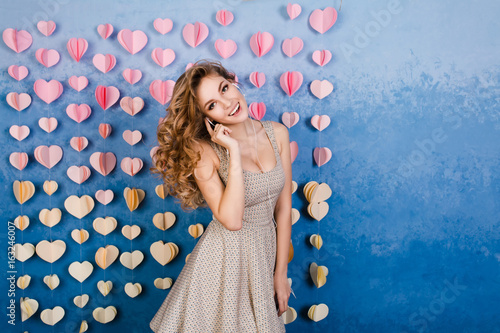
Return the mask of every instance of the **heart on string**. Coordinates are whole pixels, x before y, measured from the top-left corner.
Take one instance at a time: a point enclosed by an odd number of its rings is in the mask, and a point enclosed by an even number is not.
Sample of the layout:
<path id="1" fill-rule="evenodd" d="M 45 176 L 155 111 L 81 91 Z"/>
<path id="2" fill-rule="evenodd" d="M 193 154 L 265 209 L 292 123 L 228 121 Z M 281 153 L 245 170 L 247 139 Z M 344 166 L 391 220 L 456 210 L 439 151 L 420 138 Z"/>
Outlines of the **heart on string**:
<path id="1" fill-rule="evenodd" d="M 173 90 L 175 83 L 173 80 L 169 80 L 163 81 L 158 79 L 153 81 L 150 85 L 149 89 L 150 93 L 154 99 L 158 101 L 160 104 L 164 105 L 170 101 L 172 96 Z"/>
<path id="2" fill-rule="evenodd" d="M 75 137 L 71 138 L 70 143 L 71 147 L 77 151 L 80 152 L 86 148 L 88 144 L 88 140 L 86 137 L 80 136 L 82 137 Z"/>
<path id="3" fill-rule="evenodd" d="M 100 36 L 104 39 L 106 39 L 111 36 L 112 33 L 114 29 L 112 25 L 108 23 L 109 24 L 100 24 L 97 28 L 97 30 Z"/>
<path id="4" fill-rule="evenodd" d="M 50 49 L 48 50 L 44 48 L 41 48 L 36 51 L 35 56 L 39 63 L 48 68 L 53 66 L 59 62 L 60 58 L 59 52 L 58 51 L 54 49 Z"/>
<path id="5" fill-rule="evenodd" d="M 156 19 L 155 19 L 153 23 L 154 27 L 157 31 L 163 35 L 164 35 L 172 30 L 173 26 L 173 23 L 171 19 L 167 18 L 164 19 L 158 18 Z"/>
<path id="6" fill-rule="evenodd" d="M 311 84 L 310 88 L 313 95 L 320 99 L 322 99 L 329 95 L 333 90 L 333 85 L 327 80 L 321 80 L 323 81 L 318 80 L 314 80 Z"/>
<path id="7" fill-rule="evenodd" d="M 299 16 L 302 10 L 301 6 L 298 4 L 294 4 L 288 3 L 287 8 L 287 13 L 289 16 L 291 20 L 292 20 Z"/>
<path id="8" fill-rule="evenodd" d="M 134 158 L 126 157 L 122 159 L 121 163 L 121 167 L 122 171 L 123 171 L 129 175 L 132 176 L 136 175 L 142 168 L 143 166 L 143 161 L 139 158 Z"/>
<path id="9" fill-rule="evenodd" d="M 282 122 L 289 128 L 290 128 L 297 124 L 300 118 L 298 113 L 296 112 L 284 112 L 282 116 Z"/>
<path id="10" fill-rule="evenodd" d="M 19 81 L 23 80 L 28 74 L 28 68 L 24 66 L 23 66 L 12 65 L 8 67 L 8 72 L 10 76 Z"/>
<path id="11" fill-rule="evenodd" d="M 169 65 L 174 61 L 175 57 L 175 52 L 171 49 L 162 49 L 158 47 L 153 50 L 151 54 L 151 58 L 153 59 L 155 63 L 162 67 L 165 67 Z"/>
<path id="12" fill-rule="evenodd" d="M 204 23 L 196 21 L 194 25 L 190 23 L 186 24 L 183 29 L 182 33 L 183 37 L 187 44 L 194 48 L 200 44 L 208 37 L 209 31 L 208 27 Z"/>
<path id="13" fill-rule="evenodd" d="M 123 110 L 130 115 L 133 116 L 140 112 L 143 108 L 144 106 L 144 102 L 142 98 L 140 97 L 135 97 L 132 99 L 131 97 L 125 96 L 127 97 L 123 97 L 120 101 L 120 105 Z"/>
<path id="14" fill-rule="evenodd" d="M 314 150 L 314 157 L 316 164 L 320 167 L 325 164 L 331 159 L 332 155 L 332 153 L 330 149 L 326 147 L 316 147 Z"/>
<path id="15" fill-rule="evenodd" d="M 102 55 L 104 54 L 96 54 L 93 58 L 93 63 L 95 67 L 99 70 L 104 73 L 106 73 L 113 69 L 116 64 L 116 57 L 110 54 Z"/>
<path id="16" fill-rule="evenodd" d="M 215 48 L 218 53 L 222 58 L 226 59 L 230 57 L 236 52 L 237 48 L 237 44 L 233 40 L 229 39 L 225 41 L 221 39 L 217 39 L 215 43 Z"/>
<path id="17" fill-rule="evenodd" d="M 139 70 L 138 69 L 134 70 L 128 68 L 124 70 L 122 74 L 125 80 L 132 85 L 138 82 L 142 77 L 142 72 Z"/>
<path id="18" fill-rule="evenodd" d="M 42 165 L 49 169 L 55 166 L 61 159 L 63 155 L 63 151 L 60 146 L 55 145 L 47 146 L 42 145 L 35 148 L 34 155 L 36 160 Z"/>
<path id="19" fill-rule="evenodd" d="M 316 128 L 317 130 L 321 131 L 328 127 L 331 121 L 330 117 L 327 115 L 315 115 L 311 118 L 311 122 L 312 126 Z"/>
<path id="20" fill-rule="evenodd" d="M 285 39 L 282 44 L 282 49 L 283 53 L 289 57 L 293 57 L 301 51 L 303 47 L 303 40 L 298 37 L 294 37 L 291 39 Z"/>
<path id="21" fill-rule="evenodd" d="M 24 125 L 20 126 L 16 125 L 14 125 L 10 127 L 9 132 L 12 137 L 19 141 L 21 141 L 25 139 L 30 133 L 30 130 L 28 126 Z"/>
<path id="22" fill-rule="evenodd" d="M 85 104 L 81 104 L 79 105 L 75 104 L 71 104 L 67 106 L 66 111 L 67 115 L 73 120 L 78 123 L 80 123 L 85 120 L 89 117 L 91 113 L 91 109 L 89 105 Z"/>
<path id="23" fill-rule="evenodd" d="M 52 117 L 48 118 L 47 117 L 44 117 L 40 118 L 38 123 L 40 128 L 41 128 L 48 133 L 49 133 L 53 131 L 57 128 L 58 122 L 56 118 Z"/>
<path id="24" fill-rule="evenodd" d="M 89 178 L 91 173 L 90 169 L 86 166 L 72 166 L 68 168 L 67 173 L 68 177 L 73 181 L 78 184 L 82 184 L 84 182 Z"/>
<path id="25" fill-rule="evenodd" d="M 280 85 L 281 87 L 289 97 L 293 95 L 299 88 L 301 85 L 303 81 L 303 77 L 301 73 L 296 71 L 292 72 L 288 71 L 284 73 L 283 73 L 280 78 Z"/>
<path id="26" fill-rule="evenodd" d="M 104 176 L 106 176 L 115 168 L 116 164 L 116 156 L 111 152 L 104 153 L 102 152 L 96 152 L 91 155 L 90 159 L 90 163 L 93 168 L 98 172 Z"/>
<path id="27" fill-rule="evenodd" d="M 264 73 L 256 72 L 252 72 L 250 75 L 249 79 L 252 84 L 258 88 L 262 87 L 265 83 L 266 81 L 266 77 Z"/>
<path id="28" fill-rule="evenodd" d="M 102 123 L 99 125 L 99 129 L 98 129 L 100 134 L 103 139 L 106 139 L 111 134 L 112 130 L 112 128 L 110 124 L 106 123 Z"/>
<path id="29" fill-rule="evenodd" d="M 55 31 L 56 25 L 54 21 L 40 21 L 37 23 L 37 27 L 40 32 L 44 35 L 48 37 L 49 36 Z"/>
<path id="30" fill-rule="evenodd" d="M 15 92 L 12 92 L 7 94 L 6 99 L 7 103 L 13 108 L 18 111 L 21 111 L 27 108 L 31 103 L 31 98 L 28 94 L 24 93 L 19 94 Z"/>
<path id="31" fill-rule="evenodd" d="M 116 103 L 119 98 L 120 94 L 119 90 L 116 87 L 112 86 L 108 86 L 98 85 L 95 91 L 96 100 L 103 110 L 106 110 L 110 107 Z"/>
<path id="32" fill-rule="evenodd" d="M 14 152 L 10 154 L 9 159 L 10 162 L 12 166 L 19 170 L 23 170 L 26 166 L 28 162 L 28 157 L 27 153 L 23 152 Z"/>
<path id="33" fill-rule="evenodd" d="M 17 53 L 22 52 L 31 46 L 33 40 L 31 35 L 28 31 L 22 30 L 18 31 L 17 29 L 8 28 L 3 31 L 3 40 L 7 46 L 13 50 Z"/>
<path id="34" fill-rule="evenodd" d="M 133 55 L 142 50 L 145 46 L 147 44 L 148 38 L 146 34 L 143 31 L 139 30 L 132 31 L 128 29 L 123 29 L 118 33 L 117 38 L 119 42 L 122 46 L 126 50 Z"/>
<path id="35" fill-rule="evenodd" d="M 312 12 L 309 18 L 309 22 L 312 28 L 322 34 L 329 30 L 333 26 L 337 19 L 337 11 L 332 7 L 327 7 L 323 10 L 317 9 Z"/>
<path id="36" fill-rule="evenodd" d="M 125 130 L 123 133 L 123 138 L 128 144 L 132 146 L 138 143 L 142 138 L 142 134 L 140 131 L 136 130 L 133 131 L 133 132 L 129 130 Z"/>
<path id="37" fill-rule="evenodd" d="M 217 22 L 223 26 L 226 26 L 233 22 L 234 17 L 233 13 L 229 11 L 224 9 L 225 10 L 221 10 L 217 11 L 216 16 L 216 18 Z"/>
<path id="38" fill-rule="evenodd" d="M 78 77 L 74 75 L 70 77 L 68 81 L 69 85 L 75 90 L 79 92 L 87 87 L 88 83 L 88 79 L 84 76 L 80 76 Z"/>
<path id="39" fill-rule="evenodd" d="M 261 120 L 265 114 L 266 112 L 266 107 L 265 103 L 262 102 L 258 103 L 254 102 L 250 104 L 249 109 L 251 116 L 256 119 Z"/>
<path id="40" fill-rule="evenodd" d="M 114 198 L 114 194 L 113 191 L 108 189 L 109 190 L 98 190 L 95 194 L 96 199 L 102 204 L 105 205 L 109 204 L 113 199 Z"/>
<path id="41" fill-rule="evenodd" d="M 72 38 L 68 41 L 67 46 L 67 48 L 68 52 L 73 59 L 78 62 L 79 62 L 83 55 L 84 55 L 88 48 L 88 41 L 82 38 Z"/>
<path id="42" fill-rule="evenodd" d="M 61 83 L 56 80 L 52 80 L 48 82 L 42 79 L 37 79 L 34 84 L 34 90 L 37 96 L 45 102 L 49 104 L 55 100 L 60 97 L 63 91 L 63 87 Z"/>
<path id="43" fill-rule="evenodd" d="M 265 32 L 261 33 L 260 31 L 256 33 L 250 38 L 250 46 L 252 50 L 257 57 L 261 57 L 269 52 L 274 44 L 274 38 L 269 32 Z"/>
<path id="44" fill-rule="evenodd" d="M 290 143 L 291 159 L 291 163 L 293 163 L 296 158 L 298 154 L 298 146 L 297 142 L 293 141 L 291 142 Z"/>
<path id="45" fill-rule="evenodd" d="M 312 58 L 314 62 L 320 66 L 323 66 L 330 62 L 332 55 L 330 51 L 328 50 L 317 50 L 313 52 Z"/>

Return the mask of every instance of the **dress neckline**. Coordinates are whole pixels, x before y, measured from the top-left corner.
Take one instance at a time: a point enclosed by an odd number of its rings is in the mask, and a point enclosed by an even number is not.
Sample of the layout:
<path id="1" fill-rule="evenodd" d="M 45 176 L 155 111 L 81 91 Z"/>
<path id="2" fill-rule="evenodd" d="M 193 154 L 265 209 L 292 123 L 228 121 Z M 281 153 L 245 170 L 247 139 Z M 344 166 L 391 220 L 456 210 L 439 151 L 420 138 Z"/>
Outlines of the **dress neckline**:
<path id="1" fill-rule="evenodd" d="M 247 170 L 242 167 L 243 172 L 244 172 L 256 175 L 266 174 L 271 172 L 277 168 L 279 163 L 279 161 L 276 155 L 277 155 L 273 142 L 269 135 L 268 130 L 262 121 L 258 120 L 261 124 L 264 130 L 273 150 L 275 159 L 275 166 L 271 169 L 267 171 L 255 172 Z M 272 124 L 268 123 L 268 124 L 272 126 Z"/>

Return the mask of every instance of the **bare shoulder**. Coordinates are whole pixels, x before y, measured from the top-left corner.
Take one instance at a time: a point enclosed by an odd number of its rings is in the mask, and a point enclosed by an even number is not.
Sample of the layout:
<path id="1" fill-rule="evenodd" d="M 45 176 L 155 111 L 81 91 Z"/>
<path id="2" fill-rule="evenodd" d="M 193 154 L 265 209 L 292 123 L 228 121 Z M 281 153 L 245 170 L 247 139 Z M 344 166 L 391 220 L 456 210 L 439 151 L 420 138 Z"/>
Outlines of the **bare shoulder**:
<path id="1" fill-rule="evenodd" d="M 210 163 L 216 167 L 218 170 L 220 162 L 220 161 L 217 154 L 212 146 L 207 141 L 203 140 L 197 140 L 198 144 L 193 148 L 198 152 L 200 152 L 201 158 L 201 159 L 198 163 L 200 166 L 205 164 Z"/>
<path id="2" fill-rule="evenodd" d="M 289 144 L 289 133 L 288 129 L 284 124 L 274 121 L 269 121 L 272 125 L 274 130 L 276 141 L 278 142 L 278 146 L 281 154 L 283 144 Z"/>

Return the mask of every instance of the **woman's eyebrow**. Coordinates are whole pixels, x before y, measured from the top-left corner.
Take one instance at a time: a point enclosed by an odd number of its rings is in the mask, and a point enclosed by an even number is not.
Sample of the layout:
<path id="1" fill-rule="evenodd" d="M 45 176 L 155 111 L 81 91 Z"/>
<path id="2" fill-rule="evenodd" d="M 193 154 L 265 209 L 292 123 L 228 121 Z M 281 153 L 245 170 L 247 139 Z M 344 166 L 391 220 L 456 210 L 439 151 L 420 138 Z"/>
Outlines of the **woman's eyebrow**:
<path id="1" fill-rule="evenodd" d="M 222 80 L 219 85 L 218 90 L 220 93 L 222 85 L 224 82 L 224 80 Z M 204 107 L 206 110 L 207 105 L 214 99 L 211 99 L 205 103 Z"/>

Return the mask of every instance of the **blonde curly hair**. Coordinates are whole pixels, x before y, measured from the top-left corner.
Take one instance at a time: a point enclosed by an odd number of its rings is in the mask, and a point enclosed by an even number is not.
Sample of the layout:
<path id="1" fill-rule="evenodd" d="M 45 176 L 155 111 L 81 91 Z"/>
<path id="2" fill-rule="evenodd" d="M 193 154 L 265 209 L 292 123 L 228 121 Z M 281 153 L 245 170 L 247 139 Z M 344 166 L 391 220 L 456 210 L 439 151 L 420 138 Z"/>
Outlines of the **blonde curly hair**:
<path id="1" fill-rule="evenodd" d="M 157 128 L 157 137 L 159 145 L 152 157 L 153 165 L 149 170 L 154 174 L 159 174 L 164 183 L 166 193 L 175 197 L 181 202 L 181 208 L 185 211 L 189 208 L 193 210 L 200 206 L 204 207 L 208 206 L 193 176 L 194 169 L 202 155 L 193 148 L 200 145 L 199 141 L 203 140 L 207 142 L 211 141 L 210 135 L 207 130 L 204 120 L 205 115 L 201 111 L 196 93 L 198 87 L 203 77 L 211 75 L 218 75 L 233 83 L 237 82 L 235 74 L 224 68 L 220 62 L 202 59 L 198 61 L 178 78 L 174 87 L 171 100 L 166 110 L 167 114 Z"/>

